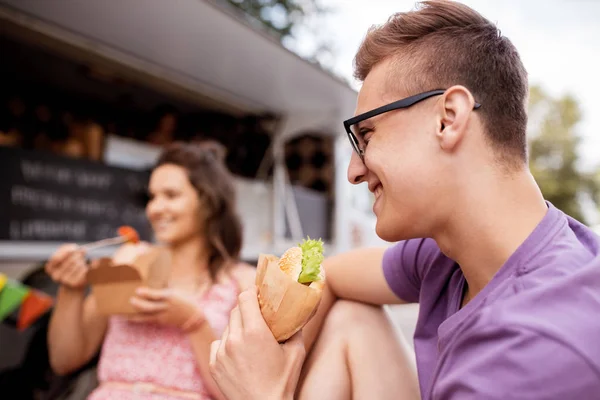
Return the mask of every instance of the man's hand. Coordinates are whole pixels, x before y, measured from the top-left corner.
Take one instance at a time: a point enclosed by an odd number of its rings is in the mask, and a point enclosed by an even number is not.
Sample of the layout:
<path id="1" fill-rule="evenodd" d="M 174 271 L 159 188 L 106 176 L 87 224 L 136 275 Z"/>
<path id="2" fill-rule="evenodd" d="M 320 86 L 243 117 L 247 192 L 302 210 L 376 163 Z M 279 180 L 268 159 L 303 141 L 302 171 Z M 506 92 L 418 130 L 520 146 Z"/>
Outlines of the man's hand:
<path id="1" fill-rule="evenodd" d="M 210 364 L 212 376 L 223 393 L 230 400 L 273 400 L 292 399 L 297 385 L 302 365 L 306 354 L 301 332 L 295 335 L 282 345 L 277 342 L 263 319 L 258 303 L 256 287 L 254 286 L 240 294 L 238 307 L 232 310 L 229 323 L 221 339 L 212 343 Z"/>

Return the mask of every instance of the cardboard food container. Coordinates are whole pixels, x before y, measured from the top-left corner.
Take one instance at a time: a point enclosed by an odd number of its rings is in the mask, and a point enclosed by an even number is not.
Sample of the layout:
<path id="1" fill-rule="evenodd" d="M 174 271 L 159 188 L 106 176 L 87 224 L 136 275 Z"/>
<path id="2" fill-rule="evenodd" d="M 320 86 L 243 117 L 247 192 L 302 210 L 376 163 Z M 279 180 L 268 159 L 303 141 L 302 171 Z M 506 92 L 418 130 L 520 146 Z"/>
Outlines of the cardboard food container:
<path id="1" fill-rule="evenodd" d="M 170 274 L 171 254 L 165 247 L 153 246 L 143 253 L 134 258 L 133 262 L 126 264 L 114 264 L 112 258 L 102 258 L 97 260 L 94 265 L 87 273 L 87 278 L 96 301 L 98 311 L 103 315 L 124 314 L 133 314 L 137 312 L 129 302 L 138 287 L 144 286 L 152 288 L 163 288 L 167 286 Z"/>
<path id="2" fill-rule="evenodd" d="M 288 339 L 304 327 L 314 315 L 320 302 L 322 294 L 322 289 L 308 286 L 293 280 L 280 269 L 278 265 L 279 258 L 273 255 L 260 254 L 257 266 L 256 282 L 259 305 L 264 319 L 277 341 L 282 342 Z"/>

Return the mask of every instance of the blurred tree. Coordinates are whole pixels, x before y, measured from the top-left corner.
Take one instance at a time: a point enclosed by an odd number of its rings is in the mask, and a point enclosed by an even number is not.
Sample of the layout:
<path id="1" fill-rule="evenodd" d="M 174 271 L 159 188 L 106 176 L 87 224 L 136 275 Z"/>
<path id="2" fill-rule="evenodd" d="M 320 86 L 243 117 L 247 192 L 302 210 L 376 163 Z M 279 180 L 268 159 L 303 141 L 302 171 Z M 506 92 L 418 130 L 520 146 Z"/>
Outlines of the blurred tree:
<path id="1" fill-rule="evenodd" d="M 307 17 L 316 14 L 325 12 L 325 8 L 320 4 L 318 0 L 225 0 L 230 4 L 240 9 L 253 18 L 259 21 L 270 31 L 281 40 L 285 38 L 293 35 L 293 27 L 301 23 Z"/>
<path id="2" fill-rule="evenodd" d="M 318 64 L 323 68 L 333 73 L 332 65 L 335 59 L 334 45 L 330 37 L 323 33 L 323 19 L 332 12 L 334 8 L 322 6 L 321 0 L 218 0 L 228 3 L 245 13 L 251 22 L 257 22 L 265 28 L 287 48 L 299 54 L 308 61 Z M 299 47 L 296 39 L 300 30 L 304 39 Z"/>
<path id="3" fill-rule="evenodd" d="M 599 184 L 596 173 L 588 173 L 578 170 L 578 156 L 577 149 L 580 139 L 576 131 L 576 127 L 581 118 L 580 108 L 576 100 L 571 95 L 565 95 L 559 98 L 554 98 L 546 93 L 539 86 L 533 86 L 530 91 L 529 113 L 530 163 L 530 168 L 546 199 L 566 213 L 584 223 L 586 222 L 582 208 L 582 196 L 588 196 L 598 203 Z"/>

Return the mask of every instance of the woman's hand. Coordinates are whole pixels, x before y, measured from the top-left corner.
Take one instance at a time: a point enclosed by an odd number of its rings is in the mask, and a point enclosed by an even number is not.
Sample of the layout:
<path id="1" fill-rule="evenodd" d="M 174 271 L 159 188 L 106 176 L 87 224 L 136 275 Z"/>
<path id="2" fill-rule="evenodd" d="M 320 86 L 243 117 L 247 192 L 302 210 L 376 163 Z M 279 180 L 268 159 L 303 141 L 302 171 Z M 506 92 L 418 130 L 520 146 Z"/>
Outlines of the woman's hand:
<path id="1" fill-rule="evenodd" d="M 139 256 L 148 251 L 152 247 L 146 242 L 140 242 L 135 244 L 129 243 L 124 244 L 119 247 L 116 251 L 112 257 L 113 264 L 131 264 Z"/>
<path id="2" fill-rule="evenodd" d="M 45 265 L 45 271 L 54 281 L 67 288 L 81 290 L 87 286 L 87 280 L 86 276 L 88 268 L 85 258 L 85 252 L 74 244 L 67 244 L 60 247 L 51 257 Z"/>
<path id="3" fill-rule="evenodd" d="M 131 298 L 131 304 L 137 309 L 139 313 L 130 317 L 129 320 L 136 322 L 143 322 L 176 327 L 187 331 L 188 330 L 195 327 L 204 322 L 204 315 L 193 299 L 191 295 L 173 288 L 159 289 L 155 289 L 144 287 L 136 289 L 136 295 Z"/>

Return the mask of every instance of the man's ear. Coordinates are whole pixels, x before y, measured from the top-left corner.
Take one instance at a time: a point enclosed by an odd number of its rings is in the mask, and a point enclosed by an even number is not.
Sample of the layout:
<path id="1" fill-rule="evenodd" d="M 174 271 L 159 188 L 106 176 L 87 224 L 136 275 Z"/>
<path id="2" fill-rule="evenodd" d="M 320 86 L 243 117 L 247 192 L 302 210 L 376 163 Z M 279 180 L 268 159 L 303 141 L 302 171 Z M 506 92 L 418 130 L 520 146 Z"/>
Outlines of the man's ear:
<path id="1" fill-rule="evenodd" d="M 441 148 L 446 151 L 454 151 L 466 133 L 469 118 L 470 114 L 474 107 L 475 101 L 470 91 L 463 86 L 458 85 L 447 89 L 440 101 L 439 117 L 440 117 L 438 125 L 437 135 Z"/>

